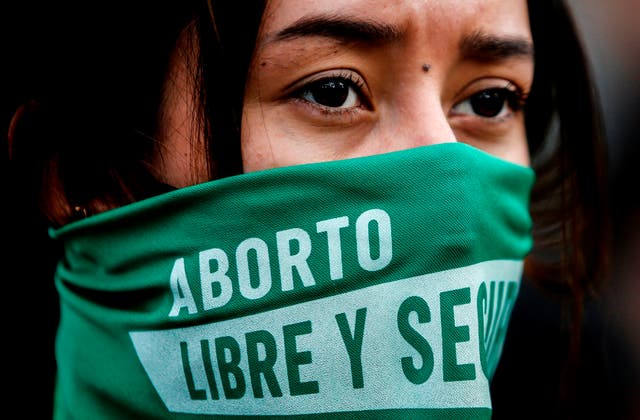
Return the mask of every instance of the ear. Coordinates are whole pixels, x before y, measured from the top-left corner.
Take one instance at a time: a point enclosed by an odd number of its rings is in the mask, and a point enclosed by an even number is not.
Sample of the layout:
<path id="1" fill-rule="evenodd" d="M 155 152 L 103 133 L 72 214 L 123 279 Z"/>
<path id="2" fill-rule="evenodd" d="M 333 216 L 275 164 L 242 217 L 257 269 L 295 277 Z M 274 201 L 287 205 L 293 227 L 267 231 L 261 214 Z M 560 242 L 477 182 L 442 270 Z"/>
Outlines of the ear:
<path id="1" fill-rule="evenodd" d="M 73 213 L 67 200 L 58 175 L 58 159 L 57 154 L 49 154 L 50 150 L 43 150 L 52 146 L 43 140 L 43 136 L 41 135 L 42 125 L 48 125 L 42 123 L 41 107 L 39 102 L 32 100 L 21 105 L 17 108 L 9 122 L 7 133 L 7 155 L 11 168 L 13 180 L 20 190 L 21 198 L 25 206 L 32 206 L 41 215 L 55 225 L 60 225 L 69 221 L 73 217 Z"/>
<path id="2" fill-rule="evenodd" d="M 7 139 L 7 154 L 10 161 L 14 159 L 14 149 L 13 149 L 16 136 L 17 128 L 21 119 L 24 114 L 24 105 L 21 105 L 15 112 L 10 120 L 8 128 Z"/>
<path id="3" fill-rule="evenodd" d="M 8 141 L 7 146 L 8 157 L 11 162 L 21 157 L 19 150 L 29 146 L 25 144 L 20 144 L 18 138 L 25 137 L 23 131 L 27 130 L 29 125 L 28 120 L 35 112 L 38 109 L 39 105 L 36 101 L 30 101 L 30 102 L 20 105 L 16 110 L 9 123 L 7 138 Z"/>

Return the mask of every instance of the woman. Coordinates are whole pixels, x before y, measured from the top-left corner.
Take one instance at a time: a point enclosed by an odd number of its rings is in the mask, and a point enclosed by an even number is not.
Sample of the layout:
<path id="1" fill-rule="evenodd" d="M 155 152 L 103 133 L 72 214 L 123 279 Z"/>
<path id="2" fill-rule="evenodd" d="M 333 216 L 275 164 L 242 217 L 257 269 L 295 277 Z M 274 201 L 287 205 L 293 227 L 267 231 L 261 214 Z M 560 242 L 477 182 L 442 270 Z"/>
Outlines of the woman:
<path id="1" fill-rule="evenodd" d="M 37 99 L 19 111 L 11 128 L 11 150 L 16 163 L 38 148 L 36 168 L 24 166 L 36 179 L 39 203 L 52 224 L 51 236 L 66 246 L 55 276 L 61 299 L 61 318 L 57 339 L 56 417 L 126 418 L 255 415 L 344 415 L 348 417 L 491 417 L 489 385 L 499 357 L 522 274 L 574 300 L 577 323 L 581 302 L 603 276 L 607 239 L 602 197 L 604 159 L 593 95 L 578 41 L 564 5 L 558 1 L 482 0 L 462 3 L 430 1 L 273 1 L 232 6 L 230 2 L 200 2 L 135 10 L 100 10 L 100 18 L 54 41 L 68 47 L 55 60 L 63 65 Z M 77 33 L 102 34 L 113 35 L 86 55 L 76 56 Z"/>

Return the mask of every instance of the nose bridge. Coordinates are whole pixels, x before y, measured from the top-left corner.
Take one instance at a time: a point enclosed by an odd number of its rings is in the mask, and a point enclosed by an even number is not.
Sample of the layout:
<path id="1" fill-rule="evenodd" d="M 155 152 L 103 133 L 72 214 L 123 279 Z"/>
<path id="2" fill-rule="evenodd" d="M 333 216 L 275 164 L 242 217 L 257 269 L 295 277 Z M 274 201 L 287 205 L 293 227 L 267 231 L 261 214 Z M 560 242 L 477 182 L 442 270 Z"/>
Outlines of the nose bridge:
<path id="1" fill-rule="evenodd" d="M 451 142 L 457 142 L 456 137 L 447 117 L 447 112 L 443 106 L 440 93 L 437 87 L 432 84 L 425 84 L 406 93 L 406 105 L 398 109 L 399 113 L 395 116 L 402 122 L 398 126 L 403 127 L 398 134 L 397 140 L 406 142 L 406 146 L 413 147 Z"/>

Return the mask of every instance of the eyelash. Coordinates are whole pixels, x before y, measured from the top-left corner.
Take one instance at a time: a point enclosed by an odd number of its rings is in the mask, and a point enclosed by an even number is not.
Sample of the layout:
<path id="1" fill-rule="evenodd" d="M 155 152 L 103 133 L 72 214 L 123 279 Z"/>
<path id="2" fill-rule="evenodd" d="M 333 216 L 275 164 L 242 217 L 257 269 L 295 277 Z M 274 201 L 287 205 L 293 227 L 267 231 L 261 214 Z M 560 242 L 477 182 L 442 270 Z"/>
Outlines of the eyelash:
<path id="1" fill-rule="evenodd" d="M 335 117 L 339 118 L 346 115 L 351 115 L 363 109 L 373 109 L 372 105 L 365 93 L 365 84 L 361 77 L 350 71 L 343 71 L 335 74 L 324 74 L 319 77 L 306 82 L 300 87 L 294 90 L 290 97 L 320 112 L 326 117 Z M 470 115 L 488 122 L 499 122 L 519 112 L 524 108 L 528 95 L 520 88 L 509 81 L 504 87 L 487 87 L 473 93 L 454 105 L 452 111 L 453 115 L 463 116 Z M 340 99 L 336 106 L 331 106 L 320 103 L 315 97 L 313 89 L 332 82 L 341 84 L 348 89 L 344 98 Z M 499 99 L 500 101 L 490 105 L 500 104 L 499 111 L 490 110 L 490 115 L 481 115 L 474 107 L 479 104 L 471 102 L 480 100 L 482 94 L 487 99 L 492 100 Z M 346 107 L 341 106 L 350 98 L 352 88 L 355 95 L 355 100 L 358 101 L 357 105 Z M 467 102 L 471 112 L 459 112 L 458 108 Z M 512 111 L 509 115 L 503 115 L 505 103 Z M 330 95 L 336 93 L 335 89 Z"/>
<path id="2" fill-rule="evenodd" d="M 326 115 L 334 115 L 338 116 L 348 114 L 355 112 L 360 108 L 371 109 L 371 104 L 367 96 L 364 92 L 365 88 L 365 83 L 362 79 L 352 72 L 348 71 L 343 71 L 338 73 L 323 75 L 316 79 L 305 82 L 303 86 L 295 90 L 290 96 L 291 97 L 313 107 Z M 353 89 L 359 103 L 359 105 L 345 108 L 329 106 L 314 102 L 306 97 L 313 88 L 325 83 L 333 82 L 344 83 L 349 89 Z"/>
<path id="3" fill-rule="evenodd" d="M 510 93 L 512 101 L 508 101 L 510 105 L 514 111 L 519 111 L 523 109 L 526 105 L 529 93 L 518 87 L 510 83 L 504 89 L 510 90 L 509 94 Z M 509 89 L 510 86 L 513 86 L 513 88 Z"/>
<path id="4" fill-rule="evenodd" d="M 512 115 L 501 115 L 504 111 L 505 104 L 510 108 L 513 114 L 520 112 L 526 104 L 528 96 L 522 89 L 510 82 L 508 82 L 504 87 L 487 87 L 474 92 L 455 104 L 452 109 L 452 115 L 469 115 L 469 112 L 460 112 L 456 109 L 468 102 L 474 117 L 490 122 L 498 122 Z M 480 99 L 481 95 L 486 95 L 484 99 L 500 99 L 500 110 L 493 115 L 483 115 L 475 110 L 472 101 Z M 493 98 L 489 97 L 493 94 Z"/>

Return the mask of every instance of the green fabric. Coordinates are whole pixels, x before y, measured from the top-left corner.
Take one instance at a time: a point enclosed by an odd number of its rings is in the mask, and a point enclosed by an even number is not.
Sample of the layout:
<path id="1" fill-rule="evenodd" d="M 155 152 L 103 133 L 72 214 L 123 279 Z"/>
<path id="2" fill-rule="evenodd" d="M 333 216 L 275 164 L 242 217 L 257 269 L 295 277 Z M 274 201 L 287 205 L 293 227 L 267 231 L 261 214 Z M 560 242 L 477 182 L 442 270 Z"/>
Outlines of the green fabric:
<path id="1" fill-rule="evenodd" d="M 499 358 L 510 315 L 518 290 L 523 260 L 531 248 L 528 200 L 534 177 L 532 169 L 512 164 L 463 144 L 451 143 L 347 160 L 272 169 L 219 180 L 182 189 L 109 211 L 49 232 L 52 237 L 64 242 L 65 252 L 55 275 L 61 302 L 61 317 L 56 344 L 58 368 L 55 418 L 129 419 L 154 418 L 189 419 L 197 417 L 315 415 L 360 418 L 491 418 L 489 384 Z"/>

